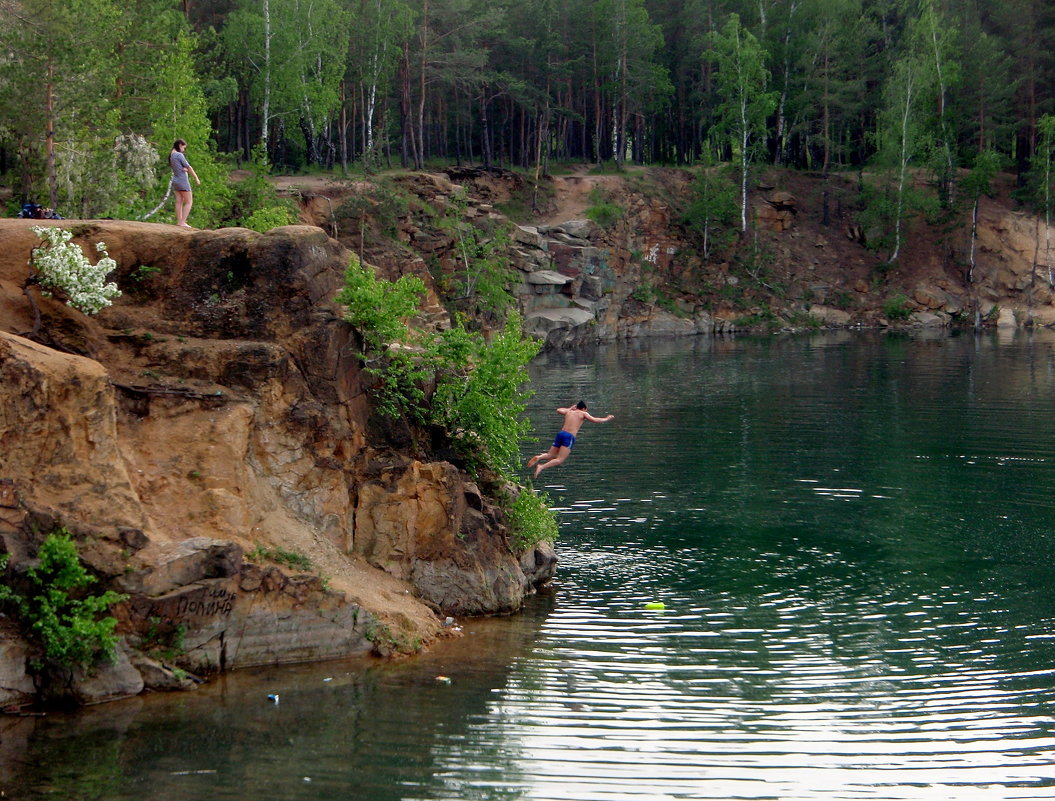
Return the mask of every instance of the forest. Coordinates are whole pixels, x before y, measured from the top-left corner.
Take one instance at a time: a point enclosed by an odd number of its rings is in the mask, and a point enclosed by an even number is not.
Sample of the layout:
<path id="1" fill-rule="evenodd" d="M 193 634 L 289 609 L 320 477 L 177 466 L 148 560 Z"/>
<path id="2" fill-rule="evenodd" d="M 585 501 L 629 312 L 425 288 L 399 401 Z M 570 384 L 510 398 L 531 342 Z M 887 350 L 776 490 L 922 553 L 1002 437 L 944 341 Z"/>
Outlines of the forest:
<path id="1" fill-rule="evenodd" d="M 0 0 L 0 183 L 10 188 L 9 211 L 28 199 L 58 208 L 68 217 L 140 217 L 162 196 L 168 177 L 165 155 L 179 137 L 203 182 L 195 207 L 214 224 L 243 220 L 254 200 L 230 188 L 230 170 L 358 172 L 466 163 L 545 173 L 556 163 L 700 165 L 730 161 L 746 183 L 749 164 L 765 163 L 824 173 L 848 169 L 885 171 L 895 185 L 910 169 L 928 169 L 950 193 L 963 170 L 1011 169 L 1022 178 L 1048 176 L 1055 143 L 1055 4 L 1048 0 L 384 0 Z"/>

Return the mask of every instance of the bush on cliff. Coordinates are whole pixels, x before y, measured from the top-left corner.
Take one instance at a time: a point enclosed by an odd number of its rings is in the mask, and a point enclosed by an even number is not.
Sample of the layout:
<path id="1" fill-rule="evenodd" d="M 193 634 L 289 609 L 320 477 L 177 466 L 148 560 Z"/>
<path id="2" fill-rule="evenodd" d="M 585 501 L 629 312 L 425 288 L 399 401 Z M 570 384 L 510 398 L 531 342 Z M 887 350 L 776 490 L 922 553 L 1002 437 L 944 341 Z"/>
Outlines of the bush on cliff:
<path id="1" fill-rule="evenodd" d="M 558 535 L 558 528 L 555 516 L 551 509 L 551 499 L 544 491 L 537 494 L 529 490 L 525 489 L 520 491 L 507 507 L 515 545 L 522 550 L 533 547 L 538 542 L 555 542 Z"/>
<path id="2" fill-rule="evenodd" d="M 470 436 L 455 436 L 455 446 L 471 466 L 480 463 L 501 474 L 511 478 L 513 466 L 519 462 L 519 443 L 530 431 L 530 423 L 524 416 L 528 393 L 522 389 L 527 380 L 526 365 L 539 351 L 539 342 L 522 337 L 520 316 L 514 313 L 509 316 L 503 329 L 493 334 L 489 343 L 478 333 L 468 331 L 460 324 L 441 334 L 431 348 L 436 368 L 437 384 L 432 403 L 432 422 L 454 432 L 466 432 Z"/>
<path id="3" fill-rule="evenodd" d="M 370 268 L 364 267 L 354 255 L 346 271 L 345 284 L 336 299 L 346 307 L 345 319 L 357 330 L 362 338 L 364 369 L 377 380 L 373 400 L 379 412 L 390 417 L 405 416 L 417 422 L 424 422 L 424 393 L 421 387 L 428 374 L 420 359 L 420 351 L 407 323 L 414 314 L 425 291 L 424 283 L 418 277 L 405 275 L 394 283 L 379 279 Z"/>
<path id="4" fill-rule="evenodd" d="M 30 637 L 39 642 L 45 659 L 64 667 L 87 666 L 97 657 L 112 658 L 117 644 L 116 619 L 106 614 L 113 605 L 125 599 L 124 595 L 111 591 L 96 595 L 86 593 L 85 588 L 94 581 L 80 562 L 76 546 L 65 529 L 58 529 L 46 537 L 38 552 L 38 565 L 26 570 L 29 588 L 25 593 L 17 592 L 6 584 L 0 586 L 0 602 L 13 605 Z M 8 557 L 4 554 L 0 567 L 5 570 Z"/>
<path id="5" fill-rule="evenodd" d="M 526 364 L 538 353 L 538 342 L 522 337 L 519 316 L 511 314 L 504 328 L 493 334 L 489 343 L 479 332 L 468 331 L 459 319 L 453 328 L 438 334 L 412 331 L 408 325 L 426 289 L 420 279 L 407 275 L 392 283 L 380 279 L 354 259 L 346 272 L 346 284 L 337 299 L 348 308 L 345 319 L 359 331 L 363 341 L 364 368 L 377 378 L 373 399 L 380 413 L 444 428 L 471 471 L 483 466 L 510 477 L 519 457 L 519 444 L 530 428 L 523 416 L 527 394 L 522 388 L 527 379 Z M 423 386 L 434 381 L 436 387 L 427 400 Z"/>

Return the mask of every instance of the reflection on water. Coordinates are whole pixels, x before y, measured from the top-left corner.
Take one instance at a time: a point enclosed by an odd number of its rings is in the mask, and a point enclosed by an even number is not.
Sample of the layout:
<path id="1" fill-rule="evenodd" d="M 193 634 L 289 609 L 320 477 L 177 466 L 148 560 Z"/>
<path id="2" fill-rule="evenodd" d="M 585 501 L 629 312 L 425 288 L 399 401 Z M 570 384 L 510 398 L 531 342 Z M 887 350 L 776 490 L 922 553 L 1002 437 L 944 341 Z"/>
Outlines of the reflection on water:
<path id="1" fill-rule="evenodd" d="M 585 427 L 569 462 L 542 475 L 561 517 L 559 582 L 522 616 L 468 625 L 466 636 L 416 660 L 390 665 L 354 662 L 240 673 L 187 696 L 140 699 L 57 720 L 0 722 L 0 762 L 7 791 L 26 798 L 187 799 L 581 799 L 1055 799 L 1055 586 L 1047 572 L 1055 554 L 1053 521 L 1055 345 L 1049 338 L 882 338 L 848 335 L 797 339 L 678 342 L 546 356 L 535 365 L 532 413 L 542 442 L 560 421 L 552 409 L 585 397 L 594 413 L 616 413 L 612 424 Z"/>

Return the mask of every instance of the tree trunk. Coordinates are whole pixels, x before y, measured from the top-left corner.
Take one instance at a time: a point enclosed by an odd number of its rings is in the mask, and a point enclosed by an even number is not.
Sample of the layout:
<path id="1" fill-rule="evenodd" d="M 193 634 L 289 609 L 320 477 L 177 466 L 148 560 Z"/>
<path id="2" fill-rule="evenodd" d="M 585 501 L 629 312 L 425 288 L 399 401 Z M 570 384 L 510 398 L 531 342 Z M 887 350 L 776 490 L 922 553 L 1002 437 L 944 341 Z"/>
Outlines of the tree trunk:
<path id="1" fill-rule="evenodd" d="M 900 253 L 902 219 L 905 187 L 909 157 L 908 150 L 908 130 L 913 92 L 913 78 L 910 73 L 906 78 L 907 82 L 901 128 L 900 164 L 897 194 L 895 220 L 895 246 L 889 261 L 892 262 L 896 261 Z"/>
<path id="2" fill-rule="evenodd" d="M 401 131 L 400 152 L 401 167 L 408 168 L 412 147 L 413 131 L 411 119 L 411 82 L 409 56 L 409 42 L 405 42 L 400 67 L 400 127 Z"/>
<path id="3" fill-rule="evenodd" d="M 748 229 L 747 203 L 748 193 L 748 157 L 749 131 L 747 115 L 747 101 L 746 94 L 741 94 L 741 101 L 740 106 L 741 118 L 741 232 L 746 233 Z"/>
<path id="4" fill-rule="evenodd" d="M 49 58 L 47 63 L 46 94 L 46 117 L 45 121 L 47 182 L 48 180 L 50 207 L 54 209 L 58 208 L 57 175 L 55 155 L 55 126 L 54 93 L 54 62 Z"/>
<path id="5" fill-rule="evenodd" d="M 416 123 L 417 131 L 417 147 L 415 151 L 415 168 L 420 170 L 424 168 L 425 152 L 425 127 L 424 123 L 427 88 L 428 42 L 429 20 L 429 0 L 424 0 L 422 14 L 421 32 L 420 36 L 421 42 L 421 56 L 419 68 L 420 92 L 418 103 Z"/>

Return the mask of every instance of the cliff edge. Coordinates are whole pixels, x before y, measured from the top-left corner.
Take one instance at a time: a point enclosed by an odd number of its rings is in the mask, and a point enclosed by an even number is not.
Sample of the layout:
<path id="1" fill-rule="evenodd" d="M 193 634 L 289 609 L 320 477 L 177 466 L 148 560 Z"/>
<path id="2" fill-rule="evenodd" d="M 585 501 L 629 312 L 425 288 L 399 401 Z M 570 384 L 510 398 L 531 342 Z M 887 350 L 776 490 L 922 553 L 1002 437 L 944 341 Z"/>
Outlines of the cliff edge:
<path id="1" fill-rule="evenodd" d="M 554 572 L 556 557 L 545 544 L 520 554 L 510 542 L 503 512 L 484 489 L 419 433 L 372 415 L 356 337 L 334 301 L 351 254 L 317 227 L 291 226 L 260 234 L 244 229 L 188 231 L 164 225 L 113 221 L 59 221 L 88 252 L 101 240 L 119 266 L 112 276 L 125 294 L 96 317 L 87 317 L 55 299 L 40 297 L 41 327 L 32 341 L 33 307 L 23 290 L 32 248 L 40 243 L 29 220 L 0 220 L 0 534 L 15 578 L 33 564 L 41 538 L 61 526 L 73 535 L 85 563 L 103 584 L 129 596 L 116 609 L 122 641 L 115 664 L 49 679 L 47 692 L 85 703 L 135 693 L 146 687 L 190 686 L 190 673 L 358 654 L 412 651 L 445 632 L 446 616 L 512 612 Z M 0 626 L 0 705 L 22 704 L 45 689 L 27 665 L 32 649 L 5 619 Z"/>

